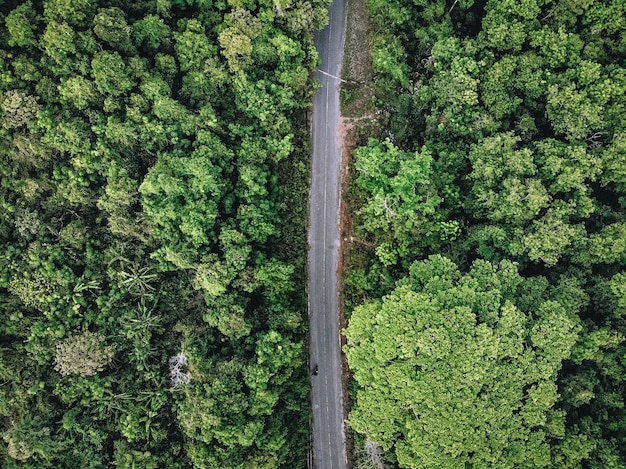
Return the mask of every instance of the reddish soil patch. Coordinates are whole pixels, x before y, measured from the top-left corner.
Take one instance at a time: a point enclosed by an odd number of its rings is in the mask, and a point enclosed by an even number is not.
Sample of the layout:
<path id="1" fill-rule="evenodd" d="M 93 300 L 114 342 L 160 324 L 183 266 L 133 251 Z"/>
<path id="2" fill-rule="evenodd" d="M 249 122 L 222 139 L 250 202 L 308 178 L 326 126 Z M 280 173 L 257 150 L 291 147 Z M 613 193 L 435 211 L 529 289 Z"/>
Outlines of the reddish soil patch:
<path id="1" fill-rule="evenodd" d="M 370 22 L 366 0 L 348 0 L 348 13 L 342 77 L 346 80 L 342 85 L 342 116 L 339 123 L 338 136 L 343 142 L 341 177 L 340 212 L 340 224 L 339 229 L 340 239 L 338 269 L 339 307 L 339 320 L 342 331 L 347 327 L 344 287 L 345 274 L 351 266 L 349 252 L 359 244 L 358 248 L 372 249 L 365 240 L 360 240 L 353 236 L 354 210 L 358 209 L 348 196 L 351 182 L 354 178 L 351 165 L 353 152 L 357 145 L 362 143 L 364 135 L 371 135 L 377 125 L 378 115 L 373 104 L 374 91 L 371 87 L 373 72 L 370 50 L 372 44 L 370 36 Z M 342 374 L 344 419 L 348 417 L 352 401 L 349 393 L 352 376 L 345 355 L 342 354 Z M 354 434 L 347 424 L 345 432 L 348 467 L 356 467 Z M 342 332 L 341 339 L 342 348 L 346 343 L 346 339 Z"/>
<path id="2" fill-rule="evenodd" d="M 351 155 L 357 143 L 356 134 L 356 129 L 349 119 L 341 118 L 339 125 L 339 137 L 343 142 L 342 162 L 341 173 L 340 223 L 339 227 L 340 239 L 338 268 L 339 304 L 339 316 L 340 326 L 343 331 L 347 326 L 343 296 L 344 273 L 347 266 L 347 252 L 350 248 L 352 243 L 351 229 L 352 223 L 350 208 L 346 202 L 343 194 L 349 183 Z M 349 393 L 349 385 L 352 380 L 352 375 L 348 365 L 346 357 L 342 353 L 342 381 L 344 401 L 343 405 L 344 413 L 344 419 L 347 419 L 351 405 Z M 346 450 L 348 457 L 348 467 L 354 467 L 354 441 L 352 433 L 346 424 L 345 434 L 346 442 Z M 347 341 L 342 331 L 341 337 L 342 349 Z"/>

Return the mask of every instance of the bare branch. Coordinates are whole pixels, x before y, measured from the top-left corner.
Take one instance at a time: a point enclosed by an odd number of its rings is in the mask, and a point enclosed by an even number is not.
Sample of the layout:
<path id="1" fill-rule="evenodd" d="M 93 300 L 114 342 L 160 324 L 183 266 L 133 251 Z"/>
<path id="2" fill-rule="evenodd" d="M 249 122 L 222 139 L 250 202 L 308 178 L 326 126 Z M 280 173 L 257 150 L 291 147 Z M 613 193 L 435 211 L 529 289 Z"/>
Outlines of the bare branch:
<path id="1" fill-rule="evenodd" d="M 191 375 L 186 369 L 187 361 L 186 357 L 184 353 L 181 353 L 174 356 L 169 359 L 170 374 L 171 384 L 174 387 L 179 387 L 190 382 Z"/>

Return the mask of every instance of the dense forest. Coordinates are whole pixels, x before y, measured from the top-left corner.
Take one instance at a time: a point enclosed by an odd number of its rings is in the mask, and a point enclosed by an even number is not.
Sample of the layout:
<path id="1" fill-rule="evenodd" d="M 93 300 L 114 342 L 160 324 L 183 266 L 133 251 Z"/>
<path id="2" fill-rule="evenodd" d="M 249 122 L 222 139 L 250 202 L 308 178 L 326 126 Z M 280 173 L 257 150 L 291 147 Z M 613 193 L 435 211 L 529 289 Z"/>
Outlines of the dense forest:
<path id="1" fill-rule="evenodd" d="M 375 103 L 382 116 L 381 130 L 355 151 L 351 203 L 356 207 L 352 235 L 358 240 L 351 252 L 345 292 L 350 317 L 345 350 L 355 381 L 349 423 L 372 455 L 377 444 L 391 468 L 626 468 L 626 3 L 622 0 L 368 0 L 372 26 Z M 362 467 L 375 467 L 363 460 Z"/>
<path id="2" fill-rule="evenodd" d="M 328 0 L 0 0 L 0 465 L 4 468 L 297 468 L 306 466 L 309 416 L 306 340 L 307 320 L 304 284 L 306 201 L 308 163 L 306 111 L 314 88 L 310 73 L 318 61 L 311 37 L 327 20 Z"/>

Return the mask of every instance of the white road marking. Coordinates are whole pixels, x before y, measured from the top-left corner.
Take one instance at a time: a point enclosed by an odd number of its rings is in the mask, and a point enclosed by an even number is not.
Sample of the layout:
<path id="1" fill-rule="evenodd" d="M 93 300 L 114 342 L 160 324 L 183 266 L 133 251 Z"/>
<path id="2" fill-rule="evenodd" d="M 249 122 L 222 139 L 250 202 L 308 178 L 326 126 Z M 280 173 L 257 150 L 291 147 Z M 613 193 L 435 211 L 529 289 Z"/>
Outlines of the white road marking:
<path id="1" fill-rule="evenodd" d="M 339 213 L 340 193 L 336 186 L 340 179 L 337 166 L 341 161 L 342 145 L 337 146 L 337 125 L 338 79 L 336 69 L 341 69 L 341 62 L 337 62 L 337 48 L 344 44 L 334 44 L 337 34 L 333 23 L 337 22 L 337 12 L 345 16 L 345 3 L 341 0 L 336 0 L 330 14 L 328 30 L 324 32 L 327 42 L 323 50 L 326 70 L 318 70 L 323 77 L 317 76 L 325 89 L 318 90 L 316 102 L 322 106 L 314 108 L 314 139 L 320 144 L 314 146 L 316 168 L 312 172 L 312 177 L 315 181 L 314 201 L 309 202 L 313 219 L 310 226 L 316 226 L 311 232 L 310 251 L 313 255 L 310 260 L 310 282 L 316 286 L 309 291 L 309 313 L 311 317 L 311 356 L 314 362 L 324 363 L 318 377 L 313 379 L 314 414 L 313 419 L 314 468 L 319 469 L 345 469 L 347 461 L 343 428 L 340 337 L 337 310 L 338 291 L 336 287 L 336 252 L 326 253 L 329 249 L 339 250 L 337 225 Z M 333 220 L 326 219 L 331 215 L 328 205 L 330 201 Z M 343 37 L 340 29 L 338 40 Z M 318 194 L 322 188 L 324 194 Z M 318 206 L 323 201 L 323 207 Z"/>

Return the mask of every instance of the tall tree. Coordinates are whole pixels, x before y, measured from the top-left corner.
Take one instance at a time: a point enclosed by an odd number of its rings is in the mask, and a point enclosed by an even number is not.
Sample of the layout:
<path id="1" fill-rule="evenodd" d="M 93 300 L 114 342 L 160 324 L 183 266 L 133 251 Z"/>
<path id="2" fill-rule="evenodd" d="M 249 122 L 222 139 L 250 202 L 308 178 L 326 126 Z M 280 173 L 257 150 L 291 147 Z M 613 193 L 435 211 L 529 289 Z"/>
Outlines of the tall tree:
<path id="1" fill-rule="evenodd" d="M 558 397 L 556 378 L 564 360 L 569 358 L 581 327 L 575 311 L 583 305 L 562 303 L 549 292 L 538 295 L 531 304 L 519 305 L 518 298 L 532 295 L 534 283 L 525 281 L 510 261 L 495 265 L 476 260 L 467 274 L 461 274 L 453 263 L 444 257 L 435 256 L 411 266 L 411 275 L 399 283 L 398 287 L 381 301 L 367 303 L 354 309 L 347 332 L 346 354 L 358 386 L 357 399 L 349 418 L 351 426 L 370 440 L 394 451 L 402 467 L 421 468 L 451 468 L 468 465 L 474 467 L 531 468 L 552 467 L 550 440 L 563 437 L 565 414 L 555 408 Z"/>

